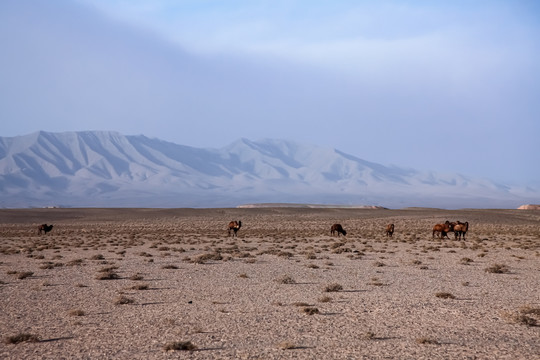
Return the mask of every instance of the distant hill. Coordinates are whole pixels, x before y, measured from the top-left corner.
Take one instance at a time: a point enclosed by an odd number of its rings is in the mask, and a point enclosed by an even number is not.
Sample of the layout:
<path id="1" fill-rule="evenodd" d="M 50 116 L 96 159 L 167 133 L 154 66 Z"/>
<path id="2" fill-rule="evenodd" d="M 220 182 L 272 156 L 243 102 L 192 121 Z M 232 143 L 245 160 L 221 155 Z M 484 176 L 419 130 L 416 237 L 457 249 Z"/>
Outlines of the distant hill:
<path id="1" fill-rule="evenodd" d="M 55 133 L 41 131 L 29 135 L 14 137 L 0 137 L 0 207 L 35 207 L 54 206 L 77 207 L 231 207 L 243 204 L 271 203 L 324 204 L 359 206 L 377 206 L 393 208 L 412 207 L 462 208 L 466 207 L 487 208 L 517 208 L 520 204 L 540 201 L 540 194 L 537 190 L 514 188 L 506 185 L 456 174 L 423 173 L 413 169 L 377 164 L 334 149 L 281 140 L 269 139 L 255 141 L 240 139 L 221 149 L 204 149 L 185 146 L 143 136 L 125 136 L 116 132 L 94 131 Z"/>
<path id="2" fill-rule="evenodd" d="M 518 207 L 518 209 L 523 210 L 540 210 L 540 205 L 530 204 L 525 204 L 527 205 L 522 205 Z"/>

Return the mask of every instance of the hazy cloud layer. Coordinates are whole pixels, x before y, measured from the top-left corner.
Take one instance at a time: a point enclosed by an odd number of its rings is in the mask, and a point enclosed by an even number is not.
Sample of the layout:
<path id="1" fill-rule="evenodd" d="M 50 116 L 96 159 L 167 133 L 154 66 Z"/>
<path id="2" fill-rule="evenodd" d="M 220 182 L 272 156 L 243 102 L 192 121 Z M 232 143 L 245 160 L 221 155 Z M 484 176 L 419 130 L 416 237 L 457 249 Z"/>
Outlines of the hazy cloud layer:
<path id="1" fill-rule="evenodd" d="M 365 159 L 386 164 L 461 173 L 523 183 L 540 181 L 539 109 L 540 81 L 539 7 L 532 2 L 476 2 L 386 1 L 382 2 L 260 1 L 25 1 L 8 0 L 0 2 L 0 43 L 3 55 L 0 59 L 0 112 L 2 137 L 20 135 L 39 130 L 57 131 L 101 129 L 152 136 L 197 147 L 220 147 L 237 138 L 282 138 L 334 147 Z"/>

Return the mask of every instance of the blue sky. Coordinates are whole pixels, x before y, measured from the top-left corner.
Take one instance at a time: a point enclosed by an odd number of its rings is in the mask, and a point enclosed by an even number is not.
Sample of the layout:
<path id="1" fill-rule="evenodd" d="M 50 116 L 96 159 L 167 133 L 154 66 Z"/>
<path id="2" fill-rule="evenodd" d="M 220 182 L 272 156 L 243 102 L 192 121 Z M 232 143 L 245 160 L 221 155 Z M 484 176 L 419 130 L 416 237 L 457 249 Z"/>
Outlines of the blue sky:
<path id="1" fill-rule="evenodd" d="M 372 162 L 461 174 L 520 184 L 540 183 L 540 7 L 533 1 L 263 1 L 84 0 L 30 1 L 5 0 L 0 3 L 0 43 L 4 55 L 0 59 L 0 136 L 19 136 L 36 131 L 113 130 L 127 135 L 141 134 L 195 147 L 221 147 L 241 137 L 252 139 L 271 138 L 286 139 L 335 148 Z"/>

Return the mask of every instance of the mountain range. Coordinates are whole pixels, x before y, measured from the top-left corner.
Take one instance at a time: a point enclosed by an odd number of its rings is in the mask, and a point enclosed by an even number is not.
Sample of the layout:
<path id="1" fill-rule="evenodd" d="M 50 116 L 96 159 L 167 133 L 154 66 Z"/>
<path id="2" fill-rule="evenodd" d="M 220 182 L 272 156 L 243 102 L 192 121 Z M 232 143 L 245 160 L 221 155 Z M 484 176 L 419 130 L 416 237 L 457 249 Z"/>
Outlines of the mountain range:
<path id="1" fill-rule="evenodd" d="M 335 149 L 282 140 L 268 139 L 255 141 L 240 139 L 222 148 L 216 149 L 190 147 L 140 135 L 129 136 L 107 131 L 88 131 L 55 133 L 41 131 L 27 135 L 14 137 L 0 137 L 0 208 L 60 206 L 58 207 L 231 207 L 249 203 L 301 203 L 357 206 L 364 205 L 398 208 L 407 207 L 472 208 L 515 208 L 522 204 L 540 201 L 540 191 L 531 188 L 510 186 L 483 179 L 475 179 L 459 174 L 441 174 L 373 163 Z"/>

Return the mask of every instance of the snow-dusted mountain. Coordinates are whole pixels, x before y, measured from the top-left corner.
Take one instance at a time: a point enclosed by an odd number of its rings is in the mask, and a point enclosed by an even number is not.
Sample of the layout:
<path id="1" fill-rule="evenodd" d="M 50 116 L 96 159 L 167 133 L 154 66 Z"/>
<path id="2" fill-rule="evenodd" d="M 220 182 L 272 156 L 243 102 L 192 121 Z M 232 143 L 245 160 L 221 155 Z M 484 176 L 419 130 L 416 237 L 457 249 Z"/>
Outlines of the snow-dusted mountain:
<path id="1" fill-rule="evenodd" d="M 0 207 L 85 206 L 121 207 L 225 207 L 248 203 L 282 202 L 357 205 L 375 205 L 397 208 L 409 206 L 427 206 L 449 208 L 478 207 L 514 207 L 540 199 L 539 193 L 530 189 L 529 193 L 484 180 L 472 179 L 459 175 L 442 175 L 372 163 L 333 149 L 279 140 L 252 141 L 241 139 L 221 149 L 199 149 L 141 136 L 125 136 L 118 133 L 94 131 L 82 132 L 50 133 L 41 131 L 30 135 L 15 137 L 0 137 Z"/>

